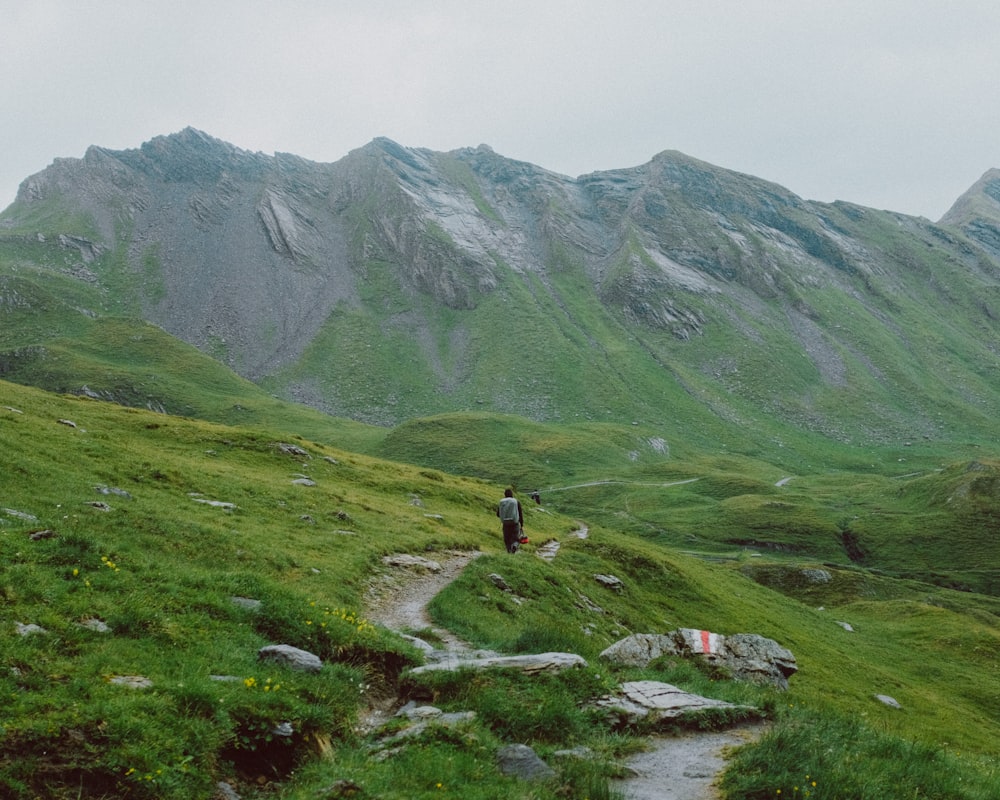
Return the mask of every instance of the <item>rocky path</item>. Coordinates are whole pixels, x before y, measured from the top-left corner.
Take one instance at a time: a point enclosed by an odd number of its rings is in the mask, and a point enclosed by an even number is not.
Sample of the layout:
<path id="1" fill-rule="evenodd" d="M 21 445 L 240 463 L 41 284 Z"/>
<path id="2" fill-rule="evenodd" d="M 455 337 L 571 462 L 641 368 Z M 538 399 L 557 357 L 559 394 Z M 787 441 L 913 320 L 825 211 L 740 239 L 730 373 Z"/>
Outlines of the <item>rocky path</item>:
<path id="1" fill-rule="evenodd" d="M 681 736 L 652 738 L 648 750 L 630 758 L 626 765 L 628 777 L 613 782 L 613 787 L 626 800 L 719 800 L 720 796 L 714 785 L 725 764 L 725 750 L 751 741 L 761 735 L 765 727 L 755 724 L 711 733 L 689 733 Z M 370 621 L 400 632 L 431 630 L 447 650 L 457 655 L 470 652 L 472 647 L 447 630 L 434 626 L 427 610 L 430 601 L 463 571 L 479 553 L 456 551 L 437 555 L 432 567 L 393 571 L 372 588 L 365 617 Z M 363 721 L 363 727 L 371 730 L 387 720 L 392 712 L 394 700 L 388 700 L 372 709 Z M 539 556 L 550 560 L 559 551 L 556 547 Z M 586 526 L 572 534 L 579 538 L 587 538 Z"/>

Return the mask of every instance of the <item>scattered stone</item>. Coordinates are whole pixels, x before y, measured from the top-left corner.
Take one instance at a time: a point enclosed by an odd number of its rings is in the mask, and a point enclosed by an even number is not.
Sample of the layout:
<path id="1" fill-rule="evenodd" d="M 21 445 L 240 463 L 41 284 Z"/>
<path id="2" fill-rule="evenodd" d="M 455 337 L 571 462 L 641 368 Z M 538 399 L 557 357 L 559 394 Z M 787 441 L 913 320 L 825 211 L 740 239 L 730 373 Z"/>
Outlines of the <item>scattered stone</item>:
<path id="1" fill-rule="evenodd" d="M 258 655 L 259 660 L 277 663 L 295 670 L 309 672 L 318 672 L 322 669 L 323 663 L 319 657 L 307 651 L 288 645 L 271 645 L 260 648 Z"/>
<path id="2" fill-rule="evenodd" d="M 17 622 L 15 625 L 18 635 L 23 636 L 21 637 L 37 634 L 42 634 L 47 633 L 47 630 L 40 626 L 34 623 L 24 624 Z"/>
<path id="3" fill-rule="evenodd" d="M 209 679 L 213 681 L 220 682 L 226 682 L 233 683 L 240 682 L 245 679 L 238 676 L 228 675 L 220 675 L 212 674 L 214 675 L 209 675 Z"/>
<path id="4" fill-rule="evenodd" d="M 550 767 L 537 755 L 533 749 L 523 744 L 513 744 L 501 747 L 497 752 L 497 763 L 502 774 L 524 780 L 543 780 L 551 778 L 556 775 L 555 771 Z"/>
<path id="5" fill-rule="evenodd" d="M 38 522 L 38 518 L 32 514 L 14 509 L 4 508 L 3 511 L 7 515 L 23 521 L 34 522 Z"/>
<path id="6" fill-rule="evenodd" d="M 729 670 L 734 679 L 770 684 L 784 690 L 788 688 L 788 677 L 798 671 L 794 654 L 773 641 L 757 634 L 738 634 L 729 636 L 693 629 L 679 629 L 664 635 L 650 634 L 635 634 L 612 645 L 601 653 L 599 657 L 617 664 L 642 667 L 664 655 L 675 655 L 683 657 L 696 657 Z"/>
<path id="7" fill-rule="evenodd" d="M 630 726 L 642 721 L 655 723 L 702 711 L 723 709 L 738 710 L 757 710 L 750 706 L 743 706 L 686 692 L 675 686 L 657 681 L 635 681 L 622 684 L 620 694 L 606 696 L 598 700 L 595 705 L 604 710 L 612 724 Z"/>
<path id="8" fill-rule="evenodd" d="M 88 618 L 79 623 L 80 627 L 100 633 L 110 633 L 111 629 L 106 623 L 99 619 L 95 618 Z"/>
<path id="9" fill-rule="evenodd" d="M 76 428 L 78 427 L 75 422 L 67 419 L 58 419 L 57 421 L 58 423 L 69 427 Z"/>
<path id="10" fill-rule="evenodd" d="M 592 577 L 601 585 L 616 592 L 620 593 L 625 589 L 624 584 L 620 579 L 612 575 L 596 574 Z"/>
<path id="11" fill-rule="evenodd" d="M 299 517 L 300 521 L 302 521 L 308 524 L 315 524 L 315 520 L 312 516 L 307 514 L 304 514 Z"/>
<path id="12" fill-rule="evenodd" d="M 240 796 L 231 785 L 225 782 L 221 781 L 216 784 L 215 800 L 241 800 Z"/>
<path id="13" fill-rule="evenodd" d="M 837 621 L 837 624 L 841 626 L 844 630 L 850 632 L 854 632 L 853 626 L 850 623 L 842 621 Z"/>
<path id="14" fill-rule="evenodd" d="M 85 504 L 87 505 L 101 511 L 106 512 L 110 512 L 112 508 L 108 504 L 101 501 L 93 501 Z"/>
<path id="15" fill-rule="evenodd" d="M 433 671 L 458 671 L 464 669 L 480 670 L 485 669 L 515 669 L 530 675 L 546 672 L 557 672 L 568 669 L 586 667 L 588 663 L 581 656 L 569 653 L 550 652 L 532 655 L 492 656 L 465 658 L 459 658 L 425 665 L 412 669 L 409 674 L 415 675 Z"/>
<path id="16" fill-rule="evenodd" d="M 143 676 L 112 676 L 109 681 L 112 685 L 117 685 L 132 689 L 141 689 L 150 688 L 154 685 L 151 680 Z"/>
<path id="17" fill-rule="evenodd" d="M 55 531 L 50 529 L 31 531 L 28 538 L 32 541 L 39 541 L 54 538 L 56 535 Z"/>
<path id="18" fill-rule="evenodd" d="M 502 576 L 496 573 L 491 573 L 488 577 L 495 586 L 503 592 L 512 593 L 512 589 Z"/>
<path id="19" fill-rule="evenodd" d="M 19 414 L 23 414 L 24 412 L 16 408 L 9 406 L 4 406 L 5 410 L 10 412 Z"/>
<path id="20" fill-rule="evenodd" d="M 94 487 L 96 492 L 105 495 L 113 495 L 128 499 L 132 499 L 132 497 L 128 491 L 115 487 L 109 487 L 105 485 L 99 485 Z"/>
<path id="21" fill-rule="evenodd" d="M 409 504 L 416 507 L 423 507 L 424 505 L 422 498 L 418 495 L 414 494 L 410 496 Z"/>
<path id="22" fill-rule="evenodd" d="M 317 486 L 316 482 L 308 478 L 303 477 L 301 478 L 297 478 L 292 481 L 293 485 L 307 486 L 308 487 Z"/>
<path id="23" fill-rule="evenodd" d="M 424 514 L 424 518 L 434 519 L 439 521 L 443 521 L 444 517 L 440 514 L 435 514 L 428 513 Z"/>
<path id="24" fill-rule="evenodd" d="M 353 781 L 345 779 L 335 781 L 335 782 L 321 791 L 317 793 L 317 797 L 323 800 L 344 800 L 368 797 L 362 787 Z"/>
<path id="25" fill-rule="evenodd" d="M 427 720 L 441 717 L 443 713 L 442 710 L 433 706 L 417 706 L 416 703 L 411 701 L 398 711 L 396 716 L 419 721 Z"/>
<path id="26" fill-rule="evenodd" d="M 577 608 L 581 608 L 591 613 L 597 614 L 601 614 L 605 613 L 603 608 L 596 604 L 588 597 L 582 593 L 576 593 L 580 602 L 577 604 Z"/>
<path id="27" fill-rule="evenodd" d="M 336 459 L 330 456 L 325 456 L 324 455 L 323 460 L 329 463 L 334 465 L 338 465 L 339 463 Z"/>
<path id="28" fill-rule="evenodd" d="M 255 599 L 239 596 L 230 596 L 230 601 L 235 605 L 242 608 L 255 611 L 259 609 L 262 605 L 261 601 Z"/>
<path id="29" fill-rule="evenodd" d="M 291 738 L 294 734 L 294 728 L 291 722 L 286 721 L 279 724 L 272 729 L 271 730 L 271 734 L 283 738 Z"/>
<path id="30" fill-rule="evenodd" d="M 829 583 L 832 579 L 831 573 L 826 570 L 810 568 L 800 569 L 800 573 L 807 583 L 816 584 L 824 584 Z"/>
<path id="31" fill-rule="evenodd" d="M 311 458 L 308 452 L 300 446 L 288 443 L 278 443 L 277 448 L 281 453 L 298 457 Z"/>
<path id="32" fill-rule="evenodd" d="M 221 508 L 228 510 L 233 510 L 237 508 L 236 503 L 206 499 L 195 494 L 191 494 L 192 499 L 196 502 L 214 507 Z"/>
<path id="33" fill-rule="evenodd" d="M 900 703 L 890 696 L 880 694 L 876 694 L 875 697 L 878 701 L 892 708 L 901 710 L 902 708 Z"/>
<path id="34" fill-rule="evenodd" d="M 396 554 L 383 557 L 382 562 L 388 566 L 415 569 L 419 571 L 427 571 L 435 573 L 440 572 L 442 568 L 438 562 L 421 557 L 407 554 Z"/>

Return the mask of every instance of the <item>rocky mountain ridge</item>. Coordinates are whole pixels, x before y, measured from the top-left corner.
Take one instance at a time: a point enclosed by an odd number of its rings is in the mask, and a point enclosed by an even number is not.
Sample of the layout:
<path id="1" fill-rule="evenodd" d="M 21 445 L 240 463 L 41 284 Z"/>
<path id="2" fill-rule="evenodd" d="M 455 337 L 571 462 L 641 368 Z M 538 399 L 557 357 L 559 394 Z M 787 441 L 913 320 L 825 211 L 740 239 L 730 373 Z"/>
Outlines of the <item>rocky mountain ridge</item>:
<path id="1" fill-rule="evenodd" d="M 0 240 L 59 241 L 70 257 L 63 269 L 102 287 L 102 304 L 87 313 L 137 315 L 206 352 L 276 394 L 334 414 L 393 425 L 414 416 L 471 408 L 519 414 L 543 421 L 636 417 L 657 424 L 689 403 L 744 427 L 761 413 L 839 439 L 940 435 L 942 420 L 973 407 L 986 418 L 1000 409 L 995 384 L 981 368 L 1000 352 L 995 326 L 1000 269 L 1000 178 L 991 170 L 939 223 L 845 203 L 813 203 L 769 182 L 665 150 L 642 166 L 569 178 L 479 147 L 440 153 L 377 139 L 330 165 L 285 154 L 250 153 L 190 128 L 122 152 L 92 146 L 82 159 L 61 159 L 22 183 L 16 202 L 0 216 Z"/>

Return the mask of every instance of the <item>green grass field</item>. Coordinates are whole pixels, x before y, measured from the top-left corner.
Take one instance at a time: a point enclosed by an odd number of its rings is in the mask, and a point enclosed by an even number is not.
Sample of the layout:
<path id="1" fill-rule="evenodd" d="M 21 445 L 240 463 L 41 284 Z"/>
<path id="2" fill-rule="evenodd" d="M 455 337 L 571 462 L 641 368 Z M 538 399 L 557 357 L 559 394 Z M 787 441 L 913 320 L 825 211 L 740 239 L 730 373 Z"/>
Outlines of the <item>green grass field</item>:
<path id="1" fill-rule="evenodd" d="M 551 463 L 529 476 L 570 484 L 611 477 L 621 482 L 544 493 L 542 506 L 525 501 L 531 544 L 515 559 L 503 554 L 493 506 L 507 480 L 461 477 L 429 465 L 415 466 L 336 449 L 286 427 L 230 427 L 0 383 L 0 592 L 3 624 L 0 628 L 0 793 L 9 798 L 209 798 L 218 779 L 232 781 L 244 796 L 315 797 L 339 780 L 352 780 L 371 797 L 611 798 L 607 780 L 642 740 L 595 720 L 586 703 L 623 679 L 650 676 L 714 697 L 755 704 L 773 725 L 768 737 L 741 752 L 723 787 L 730 797 L 891 798 L 993 798 L 998 778 L 1000 603 L 988 590 L 991 538 L 996 461 L 956 462 L 907 477 L 869 473 L 798 476 L 781 487 L 782 469 L 742 457 L 682 458 L 661 453 L 630 461 L 629 429 L 562 431 L 508 419 L 478 418 L 462 424 L 487 464 L 515 434 L 526 465 Z M 414 687 L 399 676 L 421 658 L 406 641 L 363 620 L 366 592 L 387 553 L 434 554 L 446 549 L 484 551 L 431 606 L 436 620 L 477 645 L 513 652 L 576 651 L 591 664 L 582 672 L 536 681 L 499 674 Z M 787 693 L 726 681 L 672 660 L 642 671 L 609 669 L 596 656 L 626 632 L 664 632 L 677 627 L 760 633 L 793 650 L 800 666 Z M 476 710 L 478 720 L 457 731 L 432 730 L 383 763 L 369 758 L 354 724 L 372 693 L 431 691 L 445 710 Z M 532 787 L 498 776 L 491 752 L 511 740 L 532 744 L 544 757 L 563 746 L 589 745 L 595 759 L 566 768 L 552 782 Z M 261 664 L 256 650 L 272 642 L 296 645 L 324 657 L 322 671 L 311 676 Z M 551 538 L 563 544 L 552 564 L 532 557 L 532 550 Z M 595 573 L 615 574 L 627 587 L 619 595 L 594 582 Z M 525 602 L 518 606 L 490 582 L 498 571 Z M 844 545 L 843 530 L 852 531 L 863 556 L 852 561 Z M 979 594 L 950 587 L 978 577 L 985 583 Z M 152 684 L 140 690 L 117 683 L 133 675 Z M 802 570 L 825 570 L 830 580 L 814 584 Z M 586 541 L 569 536 L 583 521 L 591 530 Z M 875 694 L 892 695 L 902 711 L 878 703 Z M 273 734 L 284 721 L 292 724 L 291 738 Z M 237 604 L 233 597 L 258 600 L 256 611 Z M 44 629 L 20 636 L 18 624 Z"/>

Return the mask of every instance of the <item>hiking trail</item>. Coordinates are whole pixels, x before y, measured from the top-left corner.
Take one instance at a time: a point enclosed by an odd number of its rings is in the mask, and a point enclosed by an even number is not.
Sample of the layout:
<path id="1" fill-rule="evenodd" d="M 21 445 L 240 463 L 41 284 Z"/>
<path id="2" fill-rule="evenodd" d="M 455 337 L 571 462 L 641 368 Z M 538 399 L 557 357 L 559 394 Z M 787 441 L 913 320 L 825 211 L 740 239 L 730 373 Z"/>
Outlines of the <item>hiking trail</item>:
<path id="1" fill-rule="evenodd" d="M 723 731 L 705 732 L 689 732 L 679 736 L 649 738 L 650 749 L 630 757 L 625 764 L 628 777 L 610 782 L 625 800 L 719 800 L 720 796 L 714 784 L 725 765 L 725 750 L 753 741 L 766 729 L 763 724 L 746 724 Z M 394 570 L 371 588 L 365 616 L 369 621 L 399 632 L 416 632 L 429 630 L 444 643 L 445 648 L 457 656 L 475 649 L 449 631 L 434 625 L 427 610 L 432 599 L 460 575 L 468 564 L 483 552 L 449 551 L 438 555 L 439 570 L 419 573 L 403 570 Z M 362 728 L 369 732 L 390 719 L 399 698 L 388 698 L 369 711 L 362 722 Z M 582 524 L 571 536 L 587 539 L 588 529 Z M 550 560 L 556 556 L 557 546 L 543 555 L 540 547 L 537 556 Z"/>

